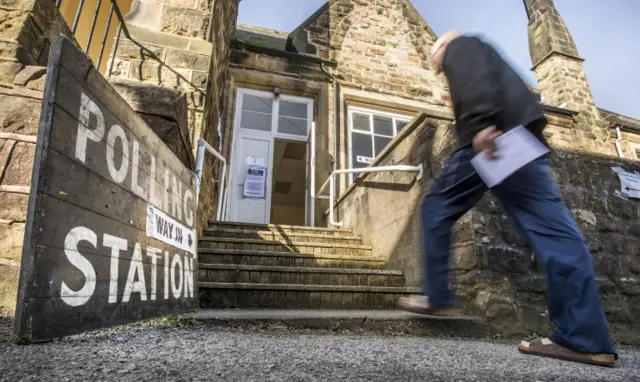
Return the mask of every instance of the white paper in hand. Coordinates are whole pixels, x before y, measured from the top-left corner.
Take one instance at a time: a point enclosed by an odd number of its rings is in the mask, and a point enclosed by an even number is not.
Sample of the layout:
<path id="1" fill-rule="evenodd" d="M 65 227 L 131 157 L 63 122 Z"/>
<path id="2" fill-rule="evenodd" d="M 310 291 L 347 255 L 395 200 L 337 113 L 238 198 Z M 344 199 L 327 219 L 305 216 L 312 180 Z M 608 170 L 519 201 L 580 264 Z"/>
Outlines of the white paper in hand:
<path id="1" fill-rule="evenodd" d="M 534 160 L 549 152 L 549 149 L 523 126 L 518 126 L 497 137 L 495 141 L 498 157 L 494 159 L 490 158 L 483 153 L 476 155 L 470 162 L 489 189 L 499 184 L 516 171 L 523 167 Z"/>

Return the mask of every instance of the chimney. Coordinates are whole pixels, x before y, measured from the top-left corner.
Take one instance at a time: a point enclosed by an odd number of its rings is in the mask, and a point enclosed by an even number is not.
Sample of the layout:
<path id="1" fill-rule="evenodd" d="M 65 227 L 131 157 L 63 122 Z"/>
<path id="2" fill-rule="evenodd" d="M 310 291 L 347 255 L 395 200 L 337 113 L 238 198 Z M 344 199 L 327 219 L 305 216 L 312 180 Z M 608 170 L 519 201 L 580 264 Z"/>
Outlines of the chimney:
<path id="1" fill-rule="evenodd" d="M 553 0 L 523 0 L 529 21 L 528 26 L 529 49 L 533 65 L 532 69 L 536 74 L 543 103 L 553 106 L 566 108 L 579 111 L 589 125 L 601 119 L 599 112 L 595 104 L 582 63 L 585 60 L 580 57 L 575 43 L 561 16 L 554 5 Z"/>

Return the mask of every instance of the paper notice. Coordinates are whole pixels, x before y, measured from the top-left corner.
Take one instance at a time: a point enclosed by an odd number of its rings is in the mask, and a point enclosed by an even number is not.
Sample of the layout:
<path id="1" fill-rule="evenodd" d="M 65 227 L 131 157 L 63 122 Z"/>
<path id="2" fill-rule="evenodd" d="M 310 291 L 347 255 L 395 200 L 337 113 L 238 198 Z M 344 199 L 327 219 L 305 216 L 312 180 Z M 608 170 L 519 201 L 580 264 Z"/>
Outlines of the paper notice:
<path id="1" fill-rule="evenodd" d="M 244 195 L 246 198 L 261 199 L 265 199 L 266 180 L 266 176 L 267 169 L 262 167 L 249 167 L 245 181 L 244 188 Z"/>
<path id="2" fill-rule="evenodd" d="M 490 158 L 482 153 L 475 156 L 471 162 L 477 172 L 483 180 L 487 187 L 491 188 L 499 184 L 516 171 L 523 167 L 534 160 L 549 152 L 549 149 L 523 126 L 518 126 L 497 137 L 495 141 L 497 149 L 498 158 L 494 159 Z"/>

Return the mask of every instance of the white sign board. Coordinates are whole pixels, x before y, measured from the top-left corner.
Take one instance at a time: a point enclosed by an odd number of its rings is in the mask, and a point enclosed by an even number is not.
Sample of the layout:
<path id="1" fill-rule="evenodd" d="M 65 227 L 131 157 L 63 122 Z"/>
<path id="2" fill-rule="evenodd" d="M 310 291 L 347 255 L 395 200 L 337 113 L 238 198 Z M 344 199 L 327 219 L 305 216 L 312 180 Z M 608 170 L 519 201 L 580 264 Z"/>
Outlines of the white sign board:
<path id="1" fill-rule="evenodd" d="M 188 228 L 152 205 L 149 205 L 147 209 L 147 219 L 146 230 L 147 236 L 157 239 L 165 243 L 186 251 L 196 256 L 195 243 L 196 245 L 196 237 L 195 230 Z"/>
<path id="2" fill-rule="evenodd" d="M 245 181 L 244 188 L 244 195 L 246 198 L 261 199 L 265 198 L 266 179 L 267 169 L 263 167 L 249 167 Z"/>
<path id="3" fill-rule="evenodd" d="M 640 198 L 640 174 L 627 172 L 622 169 L 623 168 L 615 167 L 614 166 L 613 171 L 617 173 L 620 180 L 621 186 L 621 190 L 624 196 L 632 198 Z"/>
<path id="4" fill-rule="evenodd" d="M 252 166 L 265 167 L 265 164 L 264 157 L 260 155 L 251 154 L 247 154 L 246 159 L 246 163 L 248 166 Z"/>

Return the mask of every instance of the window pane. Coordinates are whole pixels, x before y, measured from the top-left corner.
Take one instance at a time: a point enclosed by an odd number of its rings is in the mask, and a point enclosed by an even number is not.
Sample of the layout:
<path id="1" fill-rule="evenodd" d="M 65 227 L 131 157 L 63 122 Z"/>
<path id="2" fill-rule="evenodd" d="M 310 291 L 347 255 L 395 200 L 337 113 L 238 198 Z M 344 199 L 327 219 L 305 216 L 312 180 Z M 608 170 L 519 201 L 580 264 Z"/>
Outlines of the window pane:
<path id="1" fill-rule="evenodd" d="M 372 137 L 371 135 L 356 133 L 352 133 L 352 168 L 361 168 L 369 166 L 373 159 Z"/>
<path id="2" fill-rule="evenodd" d="M 280 104 L 279 112 L 281 116 L 295 117 L 298 118 L 307 119 L 307 109 L 308 105 L 304 103 L 300 103 L 282 100 L 281 99 Z"/>
<path id="3" fill-rule="evenodd" d="M 241 127 L 243 128 L 262 131 L 271 131 L 271 115 L 244 111 L 241 118 Z"/>
<path id="4" fill-rule="evenodd" d="M 376 136 L 374 137 L 375 151 L 375 156 L 377 156 L 392 140 L 392 138 L 382 137 Z"/>
<path id="5" fill-rule="evenodd" d="M 374 133 L 377 134 L 389 136 L 394 136 L 393 127 L 393 122 L 391 118 L 382 116 L 374 116 L 373 121 Z"/>
<path id="6" fill-rule="evenodd" d="M 404 129 L 408 122 L 406 121 L 404 121 L 396 120 L 396 125 L 397 133 L 398 133 Z"/>
<path id="7" fill-rule="evenodd" d="M 285 134 L 290 134 L 302 136 L 307 136 L 307 119 L 302 119 L 283 117 L 279 117 L 278 126 L 278 132 Z"/>
<path id="8" fill-rule="evenodd" d="M 270 98 L 261 97 L 247 94 L 243 98 L 243 110 L 247 111 L 251 111 L 272 114 L 272 99 Z"/>
<path id="9" fill-rule="evenodd" d="M 371 130 L 370 124 L 370 120 L 368 115 L 359 114 L 357 113 L 353 113 L 352 116 L 353 120 L 352 118 L 353 129 L 356 130 L 370 132 Z"/>

